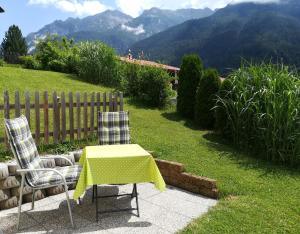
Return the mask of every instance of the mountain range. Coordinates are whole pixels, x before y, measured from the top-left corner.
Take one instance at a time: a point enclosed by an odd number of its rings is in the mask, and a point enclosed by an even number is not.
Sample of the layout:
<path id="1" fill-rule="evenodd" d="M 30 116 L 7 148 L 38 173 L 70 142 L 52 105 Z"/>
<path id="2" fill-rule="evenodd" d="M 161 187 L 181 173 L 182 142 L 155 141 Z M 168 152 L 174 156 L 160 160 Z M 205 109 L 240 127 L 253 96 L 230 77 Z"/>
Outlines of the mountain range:
<path id="1" fill-rule="evenodd" d="M 183 55 L 191 53 L 199 54 L 206 67 L 213 67 L 218 69 L 220 73 L 225 75 L 233 69 L 239 67 L 242 59 L 249 61 L 266 61 L 281 62 L 294 66 L 300 71 L 300 0 L 280 0 L 280 3 L 268 3 L 262 4 L 250 3 L 230 4 L 224 8 L 213 11 L 209 9 L 181 9 L 176 11 L 153 8 L 145 11 L 139 16 L 135 18 L 116 10 L 109 10 L 99 14 L 81 19 L 77 18 L 70 18 L 64 21 L 58 20 L 27 36 L 27 41 L 32 49 L 37 38 L 44 38 L 48 34 L 56 34 L 71 37 L 76 41 L 93 40 L 100 40 L 115 48 L 119 54 L 125 54 L 130 49 L 135 57 L 142 52 L 146 59 L 167 63 L 171 65 L 179 66 Z"/>
<path id="2" fill-rule="evenodd" d="M 179 25 L 177 25 L 143 40 L 139 41 L 131 46 L 132 49 L 135 54 L 142 50 L 148 58 L 175 65 L 180 65 L 181 58 L 184 54 L 195 53 L 199 54 L 207 67 L 213 67 L 218 69 L 221 73 L 226 74 L 232 69 L 240 66 L 242 58 L 248 61 L 254 61 L 271 60 L 274 62 L 281 62 L 295 66 L 300 70 L 300 0 L 282 0 L 281 3 L 265 4 L 245 3 L 230 5 L 222 9 L 217 10 L 213 15 L 202 19 L 190 20 Z"/>
<path id="3" fill-rule="evenodd" d="M 184 22 L 188 20 L 202 18 L 213 14 L 213 11 L 207 8 L 203 9 L 182 9 L 173 11 L 156 8 L 152 8 L 144 11 L 140 16 L 134 18 L 117 10 L 108 10 L 102 13 L 97 14 L 93 16 L 89 16 L 82 19 L 76 18 L 69 18 L 65 21 L 57 20 L 45 26 L 35 33 L 30 33 L 26 38 L 29 48 L 33 49 L 38 38 L 43 38 L 49 34 L 56 34 L 73 38 L 75 41 L 94 40 L 100 40 L 115 48 L 117 52 L 122 53 L 132 45 L 133 43 L 151 36 L 173 26 Z"/>

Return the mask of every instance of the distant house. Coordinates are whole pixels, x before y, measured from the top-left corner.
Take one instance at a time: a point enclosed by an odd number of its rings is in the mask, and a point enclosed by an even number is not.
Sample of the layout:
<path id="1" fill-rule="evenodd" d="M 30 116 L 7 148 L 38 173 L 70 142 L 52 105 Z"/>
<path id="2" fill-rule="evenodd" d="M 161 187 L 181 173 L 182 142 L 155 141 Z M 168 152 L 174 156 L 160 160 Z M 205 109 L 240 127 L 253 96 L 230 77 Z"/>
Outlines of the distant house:
<path id="1" fill-rule="evenodd" d="M 3 7 L 2 9 L 0 5 L 0 13 L 3 13 L 4 11 Z"/>

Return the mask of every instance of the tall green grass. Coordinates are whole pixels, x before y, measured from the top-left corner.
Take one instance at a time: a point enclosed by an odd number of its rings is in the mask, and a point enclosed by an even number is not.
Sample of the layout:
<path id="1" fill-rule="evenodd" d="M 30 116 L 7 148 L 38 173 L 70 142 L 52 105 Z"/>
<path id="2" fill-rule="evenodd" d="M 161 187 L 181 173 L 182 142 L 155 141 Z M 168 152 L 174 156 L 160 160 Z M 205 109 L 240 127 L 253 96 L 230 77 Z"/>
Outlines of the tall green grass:
<path id="1" fill-rule="evenodd" d="M 254 152 L 259 156 L 274 161 L 278 161 L 293 164 L 300 164 L 300 88 L 299 77 L 295 72 L 291 72 L 288 67 L 281 65 L 266 64 L 254 65 L 241 66 L 242 67 L 231 74 L 226 84 L 227 88 L 222 90 L 217 99 L 216 109 L 220 116 L 224 116 L 224 119 L 218 119 L 218 121 L 226 121 L 221 124 L 216 124 L 223 127 L 222 132 L 236 145 L 244 149 Z"/>

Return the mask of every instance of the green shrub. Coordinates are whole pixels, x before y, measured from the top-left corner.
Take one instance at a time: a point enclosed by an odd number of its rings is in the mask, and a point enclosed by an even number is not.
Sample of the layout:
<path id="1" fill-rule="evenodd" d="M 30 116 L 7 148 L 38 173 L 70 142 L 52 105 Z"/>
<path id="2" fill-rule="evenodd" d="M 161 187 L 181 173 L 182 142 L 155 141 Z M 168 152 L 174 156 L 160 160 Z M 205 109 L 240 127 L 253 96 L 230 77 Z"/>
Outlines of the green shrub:
<path id="1" fill-rule="evenodd" d="M 140 78 L 139 79 L 140 84 L 139 85 L 139 91 L 138 98 L 148 105 L 158 107 L 162 107 L 166 105 L 169 96 L 171 92 L 170 83 L 170 77 L 168 73 L 162 69 L 150 67 L 142 67 L 139 73 Z"/>
<path id="2" fill-rule="evenodd" d="M 49 69 L 53 71 L 60 72 L 67 72 L 67 66 L 64 62 L 60 60 L 54 59 L 55 60 L 51 60 L 48 64 Z"/>
<path id="3" fill-rule="evenodd" d="M 119 67 L 119 68 L 121 71 L 121 75 L 122 77 L 120 87 L 124 94 L 133 97 L 137 97 L 139 96 L 140 86 L 140 74 L 141 66 L 135 64 L 127 63 L 121 63 Z"/>
<path id="4" fill-rule="evenodd" d="M 221 82 L 217 71 L 213 69 L 208 69 L 206 70 L 205 70 L 204 74 L 199 83 L 196 94 L 195 109 L 195 122 L 202 128 L 208 129 L 212 129 L 214 126 L 215 120 L 214 111 L 213 109 L 215 105 L 216 99 L 216 95 L 221 85 Z"/>
<path id="5" fill-rule="evenodd" d="M 23 68 L 32 69 L 33 69 L 37 70 L 41 68 L 41 65 L 40 64 L 34 56 L 29 55 L 27 56 L 21 56 L 20 58 L 22 65 Z"/>
<path id="6" fill-rule="evenodd" d="M 274 161 L 279 161 L 287 163 L 296 164 L 300 163 L 300 94 L 299 77 L 283 65 L 261 64 L 263 65 L 250 65 L 233 72 L 230 76 L 230 83 L 231 89 L 226 90 L 222 89 L 223 94 L 219 96 L 216 106 L 217 110 L 221 110 L 220 116 L 226 114 L 226 127 L 220 130 L 236 145 L 241 148 L 246 149 L 261 157 Z M 217 118 L 219 123 L 221 120 Z"/>
<path id="7" fill-rule="evenodd" d="M 96 84 L 102 84 L 111 86 L 114 85 L 119 85 L 120 81 L 120 77 L 118 75 L 118 64 L 117 60 L 116 55 L 113 49 L 106 45 L 100 42 L 85 42 L 80 44 L 79 49 L 79 55 L 80 59 L 78 67 L 79 76 L 84 80 Z"/>
<path id="8" fill-rule="evenodd" d="M 121 90 L 127 95 L 136 99 L 150 106 L 157 107 L 161 107 L 165 106 L 169 97 L 171 93 L 170 82 L 171 78 L 167 72 L 159 68 L 141 66 L 136 64 L 122 63 L 120 65 L 122 72 L 121 86 Z"/>
<path id="9" fill-rule="evenodd" d="M 80 58 L 78 52 L 77 47 L 75 47 L 71 50 L 73 51 L 65 57 L 64 61 L 66 65 L 66 69 L 65 72 L 70 73 L 78 74 L 78 68 L 80 60 Z"/>
<path id="10" fill-rule="evenodd" d="M 178 94 L 177 99 L 177 111 L 185 117 L 194 118 L 195 99 L 197 87 L 202 76 L 203 71 L 203 67 L 202 62 L 198 55 L 188 55 L 183 57 L 181 68 L 179 74 Z"/>
<path id="11" fill-rule="evenodd" d="M 4 60 L 2 59 L 0 59 L 0 66 L 4 66 Z"/>

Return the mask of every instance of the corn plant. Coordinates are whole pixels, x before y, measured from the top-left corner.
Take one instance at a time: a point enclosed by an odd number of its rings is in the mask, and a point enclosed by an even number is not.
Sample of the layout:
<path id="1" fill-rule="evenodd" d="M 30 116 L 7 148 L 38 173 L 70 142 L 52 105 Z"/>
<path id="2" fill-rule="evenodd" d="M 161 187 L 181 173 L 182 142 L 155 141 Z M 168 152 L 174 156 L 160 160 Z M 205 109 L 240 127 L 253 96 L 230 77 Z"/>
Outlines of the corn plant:
<path id="1" fill-rule="evenodd" d="M 223 94 L 218 96 L 215 108 L 217 112 L 222 110 L 224 118 L 216 121 L 226 121 L 221 125 L 226 127 L 220 130 L 237 146 L 250 151 L 269 160 L 296 164 L 300 163 L 300 86 L 299 77 L 294 71 L 290 71 L 288 67 L 281 65 L 266 64 L 256 65 L 251 64 L 246 66 L 244 65 L 229 76 L 230 89 L 222 90 Z"/>

